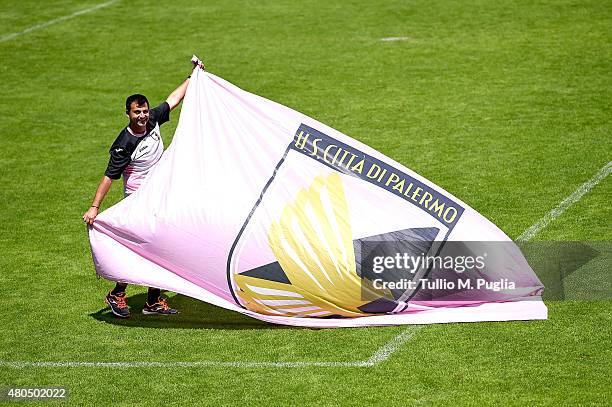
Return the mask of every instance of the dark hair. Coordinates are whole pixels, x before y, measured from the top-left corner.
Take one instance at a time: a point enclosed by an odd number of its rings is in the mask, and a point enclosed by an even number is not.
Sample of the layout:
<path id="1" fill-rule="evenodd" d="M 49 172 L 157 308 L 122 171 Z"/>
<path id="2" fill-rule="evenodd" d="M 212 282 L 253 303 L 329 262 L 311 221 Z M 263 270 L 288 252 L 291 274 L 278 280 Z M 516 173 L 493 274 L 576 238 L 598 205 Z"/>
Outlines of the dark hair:
<path id="1" fill-rule="evenodd" d="M 142 106 L 146 103 L 148 107 L 149 105 L 148 99 L 143 95 L 141 94 L 133 94 L 126 99 L 126 112 L 129 112 L 132 103 L 136 102 L 137 106 Z"/>

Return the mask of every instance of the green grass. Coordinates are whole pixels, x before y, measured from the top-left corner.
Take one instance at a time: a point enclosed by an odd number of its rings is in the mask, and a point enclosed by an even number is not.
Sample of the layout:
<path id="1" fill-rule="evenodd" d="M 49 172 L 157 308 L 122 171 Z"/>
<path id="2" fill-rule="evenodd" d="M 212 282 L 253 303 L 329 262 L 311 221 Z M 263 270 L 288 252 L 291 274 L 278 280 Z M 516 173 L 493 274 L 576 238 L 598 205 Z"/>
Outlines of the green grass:
<path id="1" fill-rule="evenodd" d="M 126 95 L 139 91 L 148 95 L 152 102 L 161 101 L 189 72 L 188 60 L 193 52 L 204 58 L 209 70 L 252 92 L 290 106 L 368 144 L 437 183 L 479 211 L 515 238 L 612 159 L 611 125 L 612 73 L 612 5 L 601 1 L 495 1 L 270 2 L 175 2 L 167 4 L 122 2 L 0 43 L 0 144 L 0 283 L 2 294 L 0 360 L 59 361 L 362 361 L 401 331 L 401 327 L 330 330 L 313 330 L 271 326 L 185 297 L 172 298 L 185 312 L 172 320 L 136 318 L 118 322 L 107 315 L 102 300 L 111 283 L 96 279 L 81 215 L 87 208 L 107 162 L 107 148 L 125 122 L 122 105 Z M 387 361 L 372 367 L 234 368 L 0 368 L 0 386 L 67 386 L 73 404 L 254 404 L 509 405 L 607 404 L 612 397 L 611 306 L 610 300 L 549 302 L 549 321 L 438 325 L 425 327 Z M 611 181 L 609 177 L 536 236 L 538 240 L 612 240 Z M 91 6 L 97 2 L 1 2 L 0 37 Z M 163 130 L 167 146 L 180 115 L 176 110 Z M 137 307 L 143 300 L 143 289 L 130 287 L 130 303 Z M 116 185 L 105 201 L 106 208 L 122 197 Z M 407 36 L 404 42 L 379 42 L 380 37 Z"/>

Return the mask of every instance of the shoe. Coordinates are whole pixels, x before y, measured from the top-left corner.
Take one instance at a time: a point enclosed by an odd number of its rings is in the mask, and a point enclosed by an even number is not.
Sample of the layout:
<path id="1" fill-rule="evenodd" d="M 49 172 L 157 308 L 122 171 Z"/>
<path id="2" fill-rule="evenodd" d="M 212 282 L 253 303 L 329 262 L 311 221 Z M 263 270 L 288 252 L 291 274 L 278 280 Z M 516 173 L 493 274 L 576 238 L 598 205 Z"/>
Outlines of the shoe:
<path id="1" fill-rule="evenodd" d="M 156 303 L 150 305 L 146 301 L 143 310 L 142 308 L 142 313 L 146 315 L 163 315 L 178 314 L 179 312 L 177 309 L 170 308 L 165 298 L 160 297 Z"/>
<path id="2" fill-rule="evenodd" d="M 130 312 L 125 300 L 125 293 L 120 293 L 113 295 L 111 291 L 105 296 L 105 301 L 110 307 L 112 312 L 116 317 L 123 318 L 130 318 Z"/>

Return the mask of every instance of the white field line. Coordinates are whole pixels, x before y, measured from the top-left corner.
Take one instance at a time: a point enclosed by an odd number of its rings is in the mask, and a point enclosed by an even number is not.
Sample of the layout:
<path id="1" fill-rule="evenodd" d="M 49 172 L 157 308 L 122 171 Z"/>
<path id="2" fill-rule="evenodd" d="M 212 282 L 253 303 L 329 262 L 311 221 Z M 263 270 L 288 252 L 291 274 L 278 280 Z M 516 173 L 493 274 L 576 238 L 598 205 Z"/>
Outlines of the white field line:
<path id="1" fill-rule="evenodd" d="M 244 362 L 203 361 L 183 362 L 144 362 L 140 361 L 124 362 L 73 362 L 13 361 L 0 361 L 0 367 L 18 368 L 39 367 L 103 367 L 126 368 L 160 367 L 164 368 L 179 367 L 215 367 L 258 368 L 285 368 L 308 367 L 368 367 L 380 364 L 385 361 L 415 335 L 425 325 L 413 325 L 404 330 L 374 352 L 372 356 L 364 361 L 342 362 Z M 612 162 L 609 162 L 592 178 L 581 186 L 565 199 L 554 209 L 520 235 L 516 240 L 527 241 L 533 237 L 552 220 L 559 216 L 570 206 L 581 198 L 612 171 Z"/>
<path id="2" fill-rule="evenodd" d="M 20 368 L 35 367 L 101 367 L 124 368 L 134 368 L 159 367 L 163 368 L 174 367 L 225 367 L 248 368 L 272 368 L 287 367 L 291 368 L 298 367 L 348 367 L 371 366 L 368 362 L 293 362 L 243 362 L 237 361 L 233 362 L 213 361 L 173 362 L 145 362 L 141 361 L 111 362 L 22 362 L 24 361 L 12 362 L 0 361 L 0 367 Z"/>
<path id="3" fill-rule="evenodd" d="M 516 240 L 523 241 L 527 241 L 534 237 L 540 230 L 547 226 L 550 222 L 558 217 L 566 211 L 570 206 L 578 201 L 595 186 L 612 172 L 612 160 L 603 167 L 589 180 L 583 184 L 567 197 L 556 207 L 549 212 L 537 222 L 520 235 Z"/>
<path id="4" fill-rule="evenodd" d="M 365 363 L 369 366 L 373 366 L 385 361 L 405 343 L 411 339 L 417 331 L 418 332 L 424 325 L 414 325 L 416 326 L 411 326 L 404 330 L 376 351 Z"/>
<path id="5" fill-rule="evenodd" d="M 71 14 L 59 17 L 48 21 L 44 23 L 38 24 L 25 29 L 19 32 L 3 35 L 0 39 L 0 43 L 14 39 L 22 35 L 27 34 L 33 31 L 45 28 L 52 25 L 68 20 L 81 15 L 89 13 L 108 6 L 118 1 L 119 0 L 112 0 L 107 2 L 99 4 L 95 6 L 75 12 Z"/>
<path id="6" fill-rule="evenodd" d="M 0 361 L 0 367 L 16 368 L 18 369 L 32 367 L 38 367 L 42 368 L 51 367 L 61 367 L 134 368 L 161 367 L 161 368 L 178 367 L 194 368 L 199 367 L 256 368 L 285 368 L 308 367 L 367 367 L 376 365 L 386 360 L 421 328 L 421 326 L 411 326 L 397 335 L 387 343 L 380 348 L 368 359 L 364 361 L 340 362 L 316 362 L 312 361 L 296 362 L 263 362 L 236 361 L 232 362 L 212 361 L 170 362 L 150 362 L 136 361 L 114 362 L 47 362 L 39 361 L 35 362 L 21 361 L 10 362 L 8 361 Z"/>
<path id="7" fill-rule="evenodd" d="M 379 40 L 382 42 L 386 42 L 403 41 L 407 41 L 411 38 L 407 37 L 386 37 Z"/>

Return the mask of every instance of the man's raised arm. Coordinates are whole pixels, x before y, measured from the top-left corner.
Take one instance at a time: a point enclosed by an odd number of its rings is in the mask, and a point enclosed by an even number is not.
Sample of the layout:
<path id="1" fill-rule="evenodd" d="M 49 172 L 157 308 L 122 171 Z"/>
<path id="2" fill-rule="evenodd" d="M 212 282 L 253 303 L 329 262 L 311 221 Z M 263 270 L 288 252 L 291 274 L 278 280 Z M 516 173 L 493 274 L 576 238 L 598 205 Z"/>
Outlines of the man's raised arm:
<path id="1" fill-rule="evenodd" d="M 166 101 L 172 111 L 184 98 L 189 81 L 189 78 L 182 83 L 168 96 Z"/>

